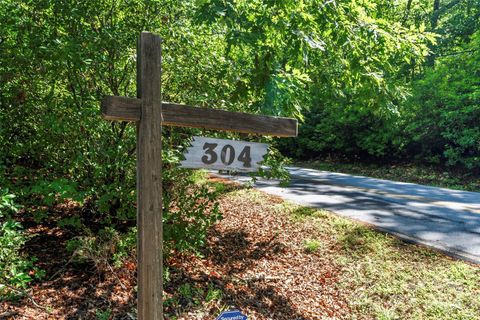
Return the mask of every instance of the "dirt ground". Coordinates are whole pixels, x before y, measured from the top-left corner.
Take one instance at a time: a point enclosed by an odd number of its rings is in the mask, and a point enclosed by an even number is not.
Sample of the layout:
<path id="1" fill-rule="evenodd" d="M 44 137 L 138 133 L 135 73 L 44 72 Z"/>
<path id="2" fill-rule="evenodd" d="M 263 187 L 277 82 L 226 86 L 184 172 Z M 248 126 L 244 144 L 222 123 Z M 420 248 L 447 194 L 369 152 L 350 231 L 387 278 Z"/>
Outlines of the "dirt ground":
<path id="1" fill-rule="evenodd" d="M 280 199 L 268 196 L 268 203 L 248 197 L 231 197 L 227 195 L 220 198 L 220 206 L 225 218 L 209 230 L 208 243 L 203 251 L 196 255 L 175 254 L 168 261 L 170 281 L 165 284 L 165 319 L 213 319 L 223 310 L 231 308 L 239 309 L 251 319 L 300 320 L 345 317 L 349 312 L 344 295 L 335 284 L 339 268 L 327 258 L 317 254 L 306 252 L 303 244 L 305 233 L 317 232 L 301 224 L 293 223 L 286 215 L 272 213 L 272 204 L 281 203 Z M 134 258 L 127 258 L 121 267 L 115 268 L 108 264 L 102 268 L 90 262 L 80 263 L 72 262 L 71 255 L 66 249 L 66 241 L 73 236 L 69 232 L 57 227 L 55 221 L 49 221 L 28 227 L 28 221 L 24 221 L 28 233 L 34 237 L 27 243 L 26 251 L 38 258 L 38 266 L 46 271 L 46 275 L 41 282 L 34 283 L 27 295 L 15 301 L 0 301 L 0 319 L 135 319 L 135 292 L 136 262 Z M 56 221 L 60 216 L 72 215 L 72 211 L 81 210 L 73 205 L 65 204 L 55 208 Z M 209 292 L 216 295 L 212 298 L 208 297 Z"/>

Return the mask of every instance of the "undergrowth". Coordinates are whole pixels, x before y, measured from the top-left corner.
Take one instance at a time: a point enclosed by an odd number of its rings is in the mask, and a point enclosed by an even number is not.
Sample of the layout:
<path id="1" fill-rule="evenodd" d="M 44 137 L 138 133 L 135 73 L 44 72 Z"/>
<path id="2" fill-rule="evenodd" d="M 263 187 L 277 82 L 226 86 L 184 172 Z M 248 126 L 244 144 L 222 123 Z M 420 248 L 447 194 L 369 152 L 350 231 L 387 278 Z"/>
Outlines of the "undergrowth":
<path id="1" fill-rule="evenodd" d="M 310 161 L 296 163 L 302 167 L 311 168 L 319 170 L 338 172 L 349 174 L 365 176 L 382 179 L 441 187 L 469 191 L 480 192 L 480 175 L 473 171 L 456 170 L 434 166 L 421 165 L 412 163 L 408 164 L 380 164 L 355 162 L 353 163 L 333 161 L 320 161 Z"/>
<path id="2" fill-rule="evenodd" d="M 0 283 L 0 298 L 12 299 L 25 293 L 23 292 L 34 279 L 40 279 L 44 276 L 44 272 L 35 266 L 36 257 L 29 257 L 22 253 L 22 249 L 28 238 L 24 233 L 22 225 L 12 218 L 12 214 L 16 213 L 20 207 L 14 202 L 15 196 L 6 190 L 1 189 L 0 192 Z"/>

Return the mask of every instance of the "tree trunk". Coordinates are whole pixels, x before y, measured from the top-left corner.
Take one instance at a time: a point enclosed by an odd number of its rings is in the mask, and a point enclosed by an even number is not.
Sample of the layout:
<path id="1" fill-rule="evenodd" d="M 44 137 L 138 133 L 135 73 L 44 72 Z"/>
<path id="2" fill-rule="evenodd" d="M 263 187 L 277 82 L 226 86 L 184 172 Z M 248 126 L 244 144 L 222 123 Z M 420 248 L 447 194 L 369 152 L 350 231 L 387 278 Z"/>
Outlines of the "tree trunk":
<path id="1" fill-rule="evenodd" d="M 439 16 L 440 12 L 440 0 L 434 0 L 433 7 L 433 9 L 430 21 L 431 25 L 431 31 L 435 31 L 438 25 Z M 436 54 L 435 53 L 436 46 L 434 45 L 429 45 L 430 53 L 428 57 L 427 58 L 427 65 L 433 67 L 435 63 Z"/>
<path id="2" fill-rule="evenodd" d="M 414 0 L 408 0 L 406 7 L 405 14 L 403 20 L 403 22 L 404 26 L 407 21 L 409 17 L 411 11 L 412 1 Z"/>
<path id="3" fill-rule="evenodd" d="M 439 15 L 440 11 L 440 0 L 434 0 L 433 7 L 433 9 L 431 19 L 431 28 L 433 32 L 436 28 L 438 24 Z"/>

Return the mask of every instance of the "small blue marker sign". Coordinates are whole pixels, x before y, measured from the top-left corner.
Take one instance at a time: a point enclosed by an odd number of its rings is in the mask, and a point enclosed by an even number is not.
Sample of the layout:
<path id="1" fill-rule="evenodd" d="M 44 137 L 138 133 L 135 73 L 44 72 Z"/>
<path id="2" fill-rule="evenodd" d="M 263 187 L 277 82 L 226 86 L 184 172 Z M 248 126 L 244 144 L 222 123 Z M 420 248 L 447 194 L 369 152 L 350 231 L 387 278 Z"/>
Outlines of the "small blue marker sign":
<path id="1" fill-rule="evenodd" d="M 248 320 L 247 316 L 246 316 L 239 311 L 237 310 L 233 310 L 229 311 L 226 311 L 222 312 L 218 318 L 215 320 Z"/>

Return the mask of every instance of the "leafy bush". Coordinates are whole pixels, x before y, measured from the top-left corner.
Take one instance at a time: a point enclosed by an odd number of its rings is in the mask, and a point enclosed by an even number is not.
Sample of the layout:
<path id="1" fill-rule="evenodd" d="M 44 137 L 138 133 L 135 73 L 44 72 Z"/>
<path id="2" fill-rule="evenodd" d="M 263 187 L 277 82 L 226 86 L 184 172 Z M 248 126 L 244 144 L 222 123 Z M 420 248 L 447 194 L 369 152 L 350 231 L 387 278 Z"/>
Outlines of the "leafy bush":
<path id="1" fill-rule="evenodd" d="M 363 108 L 359 106 L 339 105 L 335 106 L 321 106 L 313 107 L 306 115 L 306 121 L 299 126 L 299 136 L 295 139 L 289 139 L 278 142 L 281 151 L 298 159 L 306 159 L 329 155 L 344 156 L 351 158 L 381 158 L 386 156 L 390 157 L 396 153 L 398 147 L 402 140 L 402 136 L 398 125 L 401 119 L 395 112 L 384 112 L 370 108 Z"/>
<path id="2" fill-rule="evenodd" d="M 412 136 L 412 141 L 409 145 L 410 152 L 421 158 L 434 162 L 471 169 L 480 170 L 480 129 L 478 125 L 480 121 L 480 53 L 480 32 L 476 32 L 468 44 L 457 49 L 460 53 L 455 55 L 439 58 L 434 68 L 428 69 L 424 77 L 416 82 L 414 86 L 415 90 L 407 110 L 406 120 L 408 133 Z"/>
<path id="3" fill-rule="evenodd" d="M 165 250 L 166 255 L 173 249 L 181 251 L 187 250 L 191 250 L 195 251 L 204 245 L 206 236 L 207 229 L 221 217 L 218 205 L 215 201 L 216 195 L 215 191 L 211 189 L 199 173 L 193 174 L 191 170 L 182 169 L 177 166 L 181 155 L 180 151 L 170 151 L 164 152 L 163 197 L 163 202 L 164 212 L 163 223 Z"/>
<path id="4" fill-rule="evenodd" d="M 26 288 L 31 281 L 35 278 L 41 278 L 45 273 L 34 266 L 35 258 L 27 258 L 21 251 L 22 247 L 28 239 L 23 233 L 21 224 L 11 218 L 11 213 L 16 212 L 18 207 L 13 201 L 14 195 L 10 194 L 5 190 L 0 190 L 1 197 L 0 208 L 0 218 L 5 221 L 0 222 L 0 296 L 12 297 L 17 294 L 16 288 Z"/>
<path id="5" fill-rule="evenodd" d="M 74 261 L 82 263 L 85 262 L 89 262 L 93 263 L 98 271 L 102 272 L 106 271 L 111 267 L 110 262 L 117 266 L 121 264 L 121 258 L 126 257 L 134 246 L 135 242 L 127 241 L 132 239 L 131 232 L 124 235 L 121 235 L 118 231 L 111 227 L 105 227 L 95 234 L 88 230 L 87 229 L 87 234 L 72 238 L 67 243 L 67 250 L 71 252 L 74 259 Z M 125 246 L 125 243 L 127 243 L 132 246 Z M 136 236 L 136 232 L 132 234 Z"/>
<path id="6" fill-rule="evenodd" d="M 36 202 L 47 206 L 51 206 L 56 203 L 61 202 L 65 199 L 71 199 L 78 202 L 83 202 L 85 195 L 85 193 L 78 191 L 78 184 L 75 182 L 64 178 L 60 178 L 52 181 L 42 180 L 34 183 L 30 190 L 30 195 L 39 197 L 40 199 Z"/>
<path id="7" fill-rule="evenodd" d="M 4 190 L 0 188 L 0 218 L 3 218 L 10 215 L 13 212 L 17 212 L 17 210 L 21 207 L 14 203 L 15 196 L 14 194 L 10 194 L 8 190 Z"/>
<path id="8" fill-rule="evenodd" d="M 163 155 L 164 159 L 163 178 L 163 209 L 164 255 L 168 256 L 172 250 L 197 252 L 205 243 L 208 228 L 222 217 L 215 199 L 218 194 L 210 187 L 201 173 L 179 168 L 177 163 L 180 159 L 180 151 L 165 150 Z M 107 226 L 95 233 L 87 228 L 83 230 L 87 233 L 76 237 L 68 241 L 67 248 L 77 260 L 83 260 L 93 262 L 97 268 L 103 270 L 112 262 L 115 266 L 120 266 L 124 258 L 131 255 L 136 245 L 137 229 L 134 227 L 125 232 L 116 229 L 117 225 L 108 223 Z M 130 215 L 134 216 L 136 212 L 133 204 L 129 211 Z"/>

